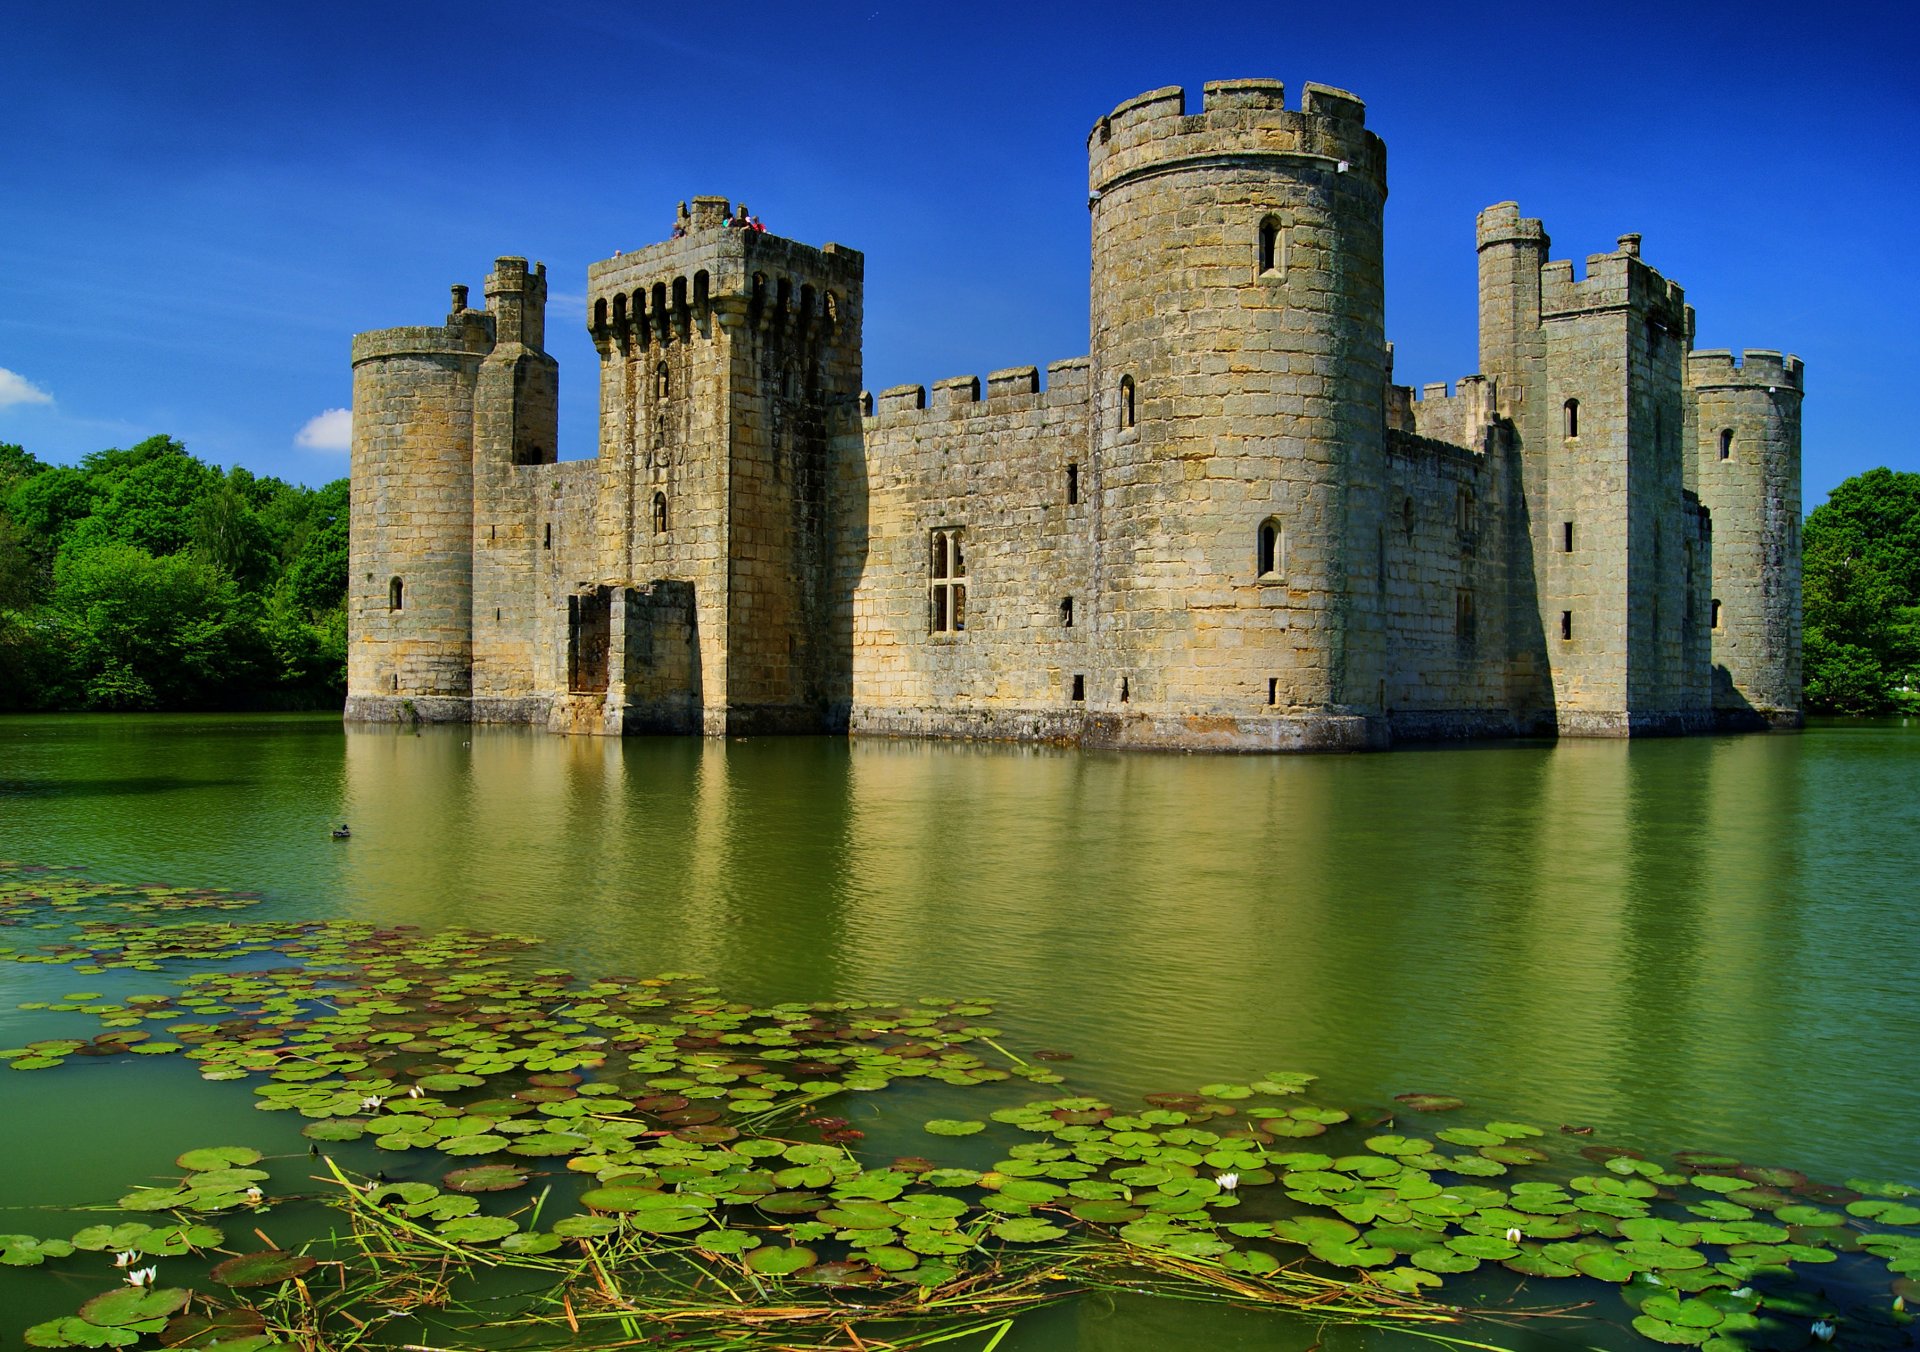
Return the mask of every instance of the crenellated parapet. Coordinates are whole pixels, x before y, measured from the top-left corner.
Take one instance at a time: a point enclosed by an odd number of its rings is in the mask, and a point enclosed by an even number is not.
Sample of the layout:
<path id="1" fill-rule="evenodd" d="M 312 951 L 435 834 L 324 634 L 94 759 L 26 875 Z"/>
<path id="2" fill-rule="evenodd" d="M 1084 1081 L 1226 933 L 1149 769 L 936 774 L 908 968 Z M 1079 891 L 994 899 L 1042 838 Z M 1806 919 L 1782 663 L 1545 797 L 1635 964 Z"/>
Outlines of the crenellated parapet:
<path id="1" fill-rule="evenodd" d="M 1305 85 L 1298 110 L 1287 109 L 1284 83 L 1267 79 L 1206 82 L 1199 110 L 1187 112 L 1185 91 L 1177 86 L 1157 89 L 1128 100 L 1097 123 L 1088 137 L 1090 191 L 1098 195 L 1143 176 L 1213 161 L 1241 165 L 1284 160 L 1292 167 L 1314 166 L 1336 174 L 1354 174 L 1385 196 L 1385 144 L 1365 127 L 1365 103 L 1347 92 L 1310 82 Z"/>
<path id="2" fill-rule="evenodd" d="M 1044 387 L 1037 366 L 1024 366 L 991 372 L 983 385 L 978 376 L 968 375 L 938 380 L 931 385 L 907 384 L 861 395 L 865 426 L 872 430 L 987 415 L 1084 408 L 1088 397 L 1089 359 L 1081 357 L 1048 364 Z"/>
<path id="3" fill-rule="evenodd" d="M 587 325 L 596 345 L 604 352 L 712 336 L 711 325 L 716 315 L 765 331 L 830 341 L 835 332 L 858 331 L 857 308 L 865 262 L 860 252 L 832 242 L 818 248 L 760 231 L 727 224 L 727 198 L 697 198 L 685 235 L 589 265 Z"/>
<path id="4" fill-rule="evenodd" d="M 1692 390 L 1725 389 L 1763 389 L 1770 393 L 1804 394 L 1804 362 L 1798 356 L 1771 350 L 1747 350 L 1743 354 L 1723 349 L 1703 350 L 1688 353 L 1686 365 L 1687 386 Z"/>
<path id="5" fill-rule="evenodd" d="M 1546 261 L 1541 270 L 1541 312 L 1544 319 L 1609 310 L 1626 310 L 1658 317 L 1675 336 L 1685 332 L 1687 310 L 1684 289 L 1640 260 L 1638 235 L 1622 236 L 1618 250 L 1587 256 L 1585 277 L 1575 279 L 1571 260 Z"/>

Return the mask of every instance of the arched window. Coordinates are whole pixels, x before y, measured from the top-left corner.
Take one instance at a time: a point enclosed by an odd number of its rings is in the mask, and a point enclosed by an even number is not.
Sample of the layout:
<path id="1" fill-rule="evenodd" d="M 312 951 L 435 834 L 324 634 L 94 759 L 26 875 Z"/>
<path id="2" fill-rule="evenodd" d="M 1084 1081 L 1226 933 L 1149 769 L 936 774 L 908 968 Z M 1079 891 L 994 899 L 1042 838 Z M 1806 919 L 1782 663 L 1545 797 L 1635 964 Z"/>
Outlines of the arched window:
<path id="1" fill-rule="evenodd" d="M 600 298 L 595 301 L 593 325 L 596 331 L 605 331 L 608 326 L 608 310 L 606 298 Z"/>
<path id="2" fill-rule="evenodd" d="M 668 397 L 670 386 L 670 377 L 668 365 L 663 361 L 656 367 L 656 397 L 663 400 Z"/>
<path id="3" fill-rule="evenodd" d="M 1282 227 L 1277 217 L 1268 216 L 1259 224 L 1257 272 L 1263 276 L 1279 273 L 1283 261 L 1282 240 Z"/>
<path id="4" fill-rule="evenodd" d="M 1137 425 L 1135 383 L 1130 374 L 1121 378 L 1119 389 L 1119 426 L 1121 430 L 1133 428 Z"/>
<path id="5" fill-rule="evenodd" d="M 668 507 L 665 493 L 657 491 L 653 496 L 652 503 L 652 516 L 653 530 L 655 534 L 664 534 L 668 529 Z"/>
<path id="6" fill-rule="evenodd" d="M 1734 435 L 1731 428 L 1720 430 L 1718 442 L 1718 458 L 1723 461 L 1730 459 L 1733 446 Z"/>
<path id="7" fill-rule="evenodd" d="M 397 611 L 403 610 L 404 592 L 404 586 L 401 577 L 395 576 L 390 580 L 389 589 L 389 611 Z"/>
<path id="8" fill-rule="evenodd" d="M 1710 603 L 1711 628 L 1717 631 L 1722 628 L 1723 620 L 1723 608 L 1721 599 L 1715 598 Z"/>
<path id="9" fill-rule="evenodd" d="M 1463 486 L 1458 489 L 1456 505 L 1456 524 L 1459 531 L 1464 534 L 1473 532 L 1476 524 L 1476 500 L 1474 492 L 1470 487 Z"/>
<path id="10" fill-rule="evenodd" d="M 1270 577 L 1284 568 L 1283 530 L 1276 518 L 1269 518 L 1258 527 L 1256 546 L 1256 573 L 1262 577 Z"/>
<path id="11" fill-rule="evenodd" d="M 1563 406 L 1564 418 L 1564 436 L 1568 438 L 1576 438 L 1579 434 L 1579 402 L 1577 398 L 1568 398 Z"/>
<path id="12" fill-rule="evenodd" d="M 1068 462 L 1067 469 L 1066 496 L 1068 505 L 1077 505 L 1079 501 L 1079 468 L 1077 462 Z"/>

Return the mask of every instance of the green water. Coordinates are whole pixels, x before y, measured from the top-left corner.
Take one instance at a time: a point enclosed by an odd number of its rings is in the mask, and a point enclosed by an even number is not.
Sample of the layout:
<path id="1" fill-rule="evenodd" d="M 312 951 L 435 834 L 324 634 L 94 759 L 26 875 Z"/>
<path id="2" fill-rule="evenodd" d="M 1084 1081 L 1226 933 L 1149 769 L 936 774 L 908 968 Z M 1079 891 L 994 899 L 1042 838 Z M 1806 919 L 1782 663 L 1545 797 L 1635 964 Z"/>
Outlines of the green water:
<path id="1" fill-rule="evenodd" d="M 1895 719 L 1740 738 L 1490 747 L 1349 757 L 1218 758 L 820 740 L 596 740 L 499 729 L 345 730 L 328 717 L 0 719 L 0 857 L 82 865 L 95 877 L 247 887 L 271 899 L 252 916 L 345 916 L 540 935 L 558 962 L 601 971 L 698 970 L 745 1001 L 950 994 L 992 999 L 1009 1046 L 1069 1050 L 1074 1085 L 1128 1096 L 1291 1068 L 1319 1073 L 1329 1102 L 1386 1104 L 1402 1090 L 1454 1092 L 1491 1116 L 1595 1127 L 1595 1140 L 1658 1150 L 1710 1148 L 1835 1179 L 1864 1174 L 1920 1182 L 1920 1085 L 1912 1056 L 1920 1041 L 1920 727 Z M 185 1063 L 155 1057 L 122 1073 L 77 1064 L 41 1076 L 0 1071 L 0 1202 L 15 1208 L 109 1198 L 190 1147 L 227 1140 L 288 1149 L 297 1125 L 251 1111 L 247 1085 L 203 1085 Z M 1150 1311 L 1070 1308 L 1044 1315 L 1002 1348 L 1300 1347 L 1314 1338 L 1236 1317 L 1179 1315 L 1178 1335 Z M 0 963 L 0 1046 L 51 1034 L 61 1017 L 12 1007 L 110 979 Z M 34 1298 L 10 1276 L 0 1280 L 0 1347 Z M 0 1229 L 65 1233 L 8 1209 Z"/>

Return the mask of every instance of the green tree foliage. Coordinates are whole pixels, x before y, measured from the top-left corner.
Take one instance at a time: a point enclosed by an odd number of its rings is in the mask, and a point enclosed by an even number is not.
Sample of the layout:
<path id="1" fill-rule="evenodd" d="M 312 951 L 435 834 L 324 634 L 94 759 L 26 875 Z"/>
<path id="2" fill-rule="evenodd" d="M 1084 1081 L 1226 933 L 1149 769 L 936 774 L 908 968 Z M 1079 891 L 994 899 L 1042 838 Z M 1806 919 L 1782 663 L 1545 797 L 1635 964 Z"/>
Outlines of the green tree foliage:
<path id="1" fill-rule="evenodd" d="M 344 695 L 347 481 L 316 490 L 205 464 L 165 436 L 87 456 L 78 467 L 46 466 L 19 447 L 0 443 L 0 708 L 156 709 L 327 706 Z"/>
<path id="2" fill-rule="evenodd" d="M 1804 533 L 1805 696 L 1809 709 L 1845 713 L 1867 713 L 1920 706 L 1920 554 L 1920 474 L 1878 468 L 1845 481 L 1809 516 Z"/>

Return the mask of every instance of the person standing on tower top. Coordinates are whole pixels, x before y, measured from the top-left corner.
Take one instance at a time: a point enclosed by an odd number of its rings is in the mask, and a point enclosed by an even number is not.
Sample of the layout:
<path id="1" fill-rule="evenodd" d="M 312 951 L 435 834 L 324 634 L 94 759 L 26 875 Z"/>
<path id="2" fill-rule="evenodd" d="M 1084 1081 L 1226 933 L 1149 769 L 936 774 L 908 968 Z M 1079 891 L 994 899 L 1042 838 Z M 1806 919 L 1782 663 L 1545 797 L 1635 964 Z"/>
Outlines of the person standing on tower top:
<path id="1" fill-rule="evenodd" d="M 750 218 L 749 227 L 751 231 L 759 233 L 766 233 L 766 228 L 759 217 L 754 216 Z"/>

